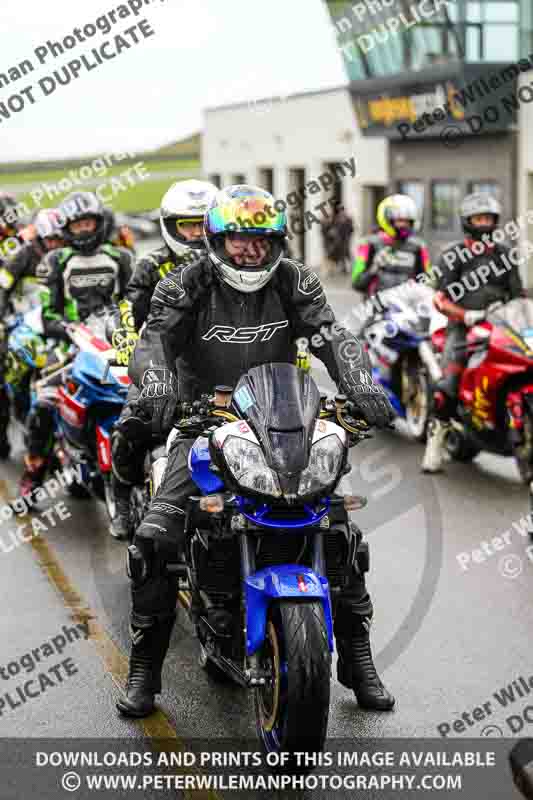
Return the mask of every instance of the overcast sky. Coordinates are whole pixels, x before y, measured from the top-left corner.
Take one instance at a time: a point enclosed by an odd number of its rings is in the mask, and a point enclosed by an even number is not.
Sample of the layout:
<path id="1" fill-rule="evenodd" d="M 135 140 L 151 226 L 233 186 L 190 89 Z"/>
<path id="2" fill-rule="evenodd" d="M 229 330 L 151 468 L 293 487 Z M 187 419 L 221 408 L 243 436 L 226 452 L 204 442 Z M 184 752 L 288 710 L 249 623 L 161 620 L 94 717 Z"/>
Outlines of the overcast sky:
<path id="1" fill-rule="evenodd" d="M 0 115 L 0 162 L 104 152 L 143 151 L 184 137 L 202 128 L 202 110 L 206 107 L 284 93 L 291 93 L 340 85 L 346 82 L 341 56 L 335 46 L 335 36 L 322 0 L 270 0 L 266 3 L 235 0 L 154 0 L 136 17 L 119 20 L 110 33 L 97 35 L 55 59 L 51 54 L 41 66 L 33 51 L 48 40 L 62 41 L 76 27 L 95 22 L 99 16 L 121 5 L 115 0 L 94 0 L 84 3 L 61 0 L 41 4 L 33 0 L 2 0 L 0 11 L 0 75 L 28 57 L 36 70 L 0 89 L 0 103 L 31 84 L 35 101 L 7 120 Z M 134 46 L 88 73 L 84 68 L 76 80 L 45 97 L 37 81 L 84 53 L 90 57 L 90 50 L 146 17 L 155 34 Z"/>

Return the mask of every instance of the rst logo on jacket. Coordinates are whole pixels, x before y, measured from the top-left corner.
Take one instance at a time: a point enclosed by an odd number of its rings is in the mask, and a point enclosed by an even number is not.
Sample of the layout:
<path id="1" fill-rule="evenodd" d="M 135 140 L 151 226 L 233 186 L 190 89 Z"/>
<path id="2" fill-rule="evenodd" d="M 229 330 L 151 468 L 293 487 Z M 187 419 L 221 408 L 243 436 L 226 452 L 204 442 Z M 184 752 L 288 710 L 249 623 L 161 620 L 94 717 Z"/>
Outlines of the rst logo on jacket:
<path id="1" fill-rule="evenodd" d="M 296 271 L 298 279 L 298 291 L 302 294 L 308 296 L 314 294 L 319 288 L 321 291 L 320 279 L 316 273 L 306 268 L 302 268 L 302 265 L 295 261 L 288 259 L 288 260 Z"/>
<path id="2" fill-rule="evenodd" d="M 224 343 L 252 343 L 258 340 L 263 342 L 271 339 L 277 330 L 287 328 L 289 324 L 287 319 L 282 321 L 269 323 L 256 327 L 249 327 L 235 328 L 230 326 L 218 325 L 213 326 L 207 333 L 202 336 L 203 340 L 208 341 L 215 339 Z"/>

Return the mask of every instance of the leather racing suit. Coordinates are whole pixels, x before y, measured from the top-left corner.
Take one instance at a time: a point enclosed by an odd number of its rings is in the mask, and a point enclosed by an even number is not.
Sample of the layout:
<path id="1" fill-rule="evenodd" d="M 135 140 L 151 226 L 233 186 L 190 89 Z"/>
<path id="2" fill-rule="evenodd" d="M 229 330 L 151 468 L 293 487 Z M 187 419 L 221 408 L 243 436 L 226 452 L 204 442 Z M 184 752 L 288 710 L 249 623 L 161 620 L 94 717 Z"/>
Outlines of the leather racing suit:
<path id="1" fill-rule="evenodd" d="M 143 481 L 143 468 L 145 453 L 150 441 L 141 442 L 130 435 L 127 421 L 136 414 L 139 389 L 133 382 L 129 389 L 127 401 L 115 426 L 112 436 L 113 487 L 117 504 L 117 518 L 111 525 L 110 532 L 117 538 L 127 538 L 129 534 L 129 508 L 131 488 L 135 484 Z M 178 266 L 184 266 L 198 260 L 197 252 L 190 250 L 179 256 L 166 245 L 164 245 L 138 261 L 126 291 L 126 298 L 129 303 L 135 330 L 140 331 L 148 317 L 152 296 L 159 281 Z"/>
<path id="2" fill-rule="evenodd" d="M 130 363 L 129 375 L 140 389 L 155 372 L 171 371 L 178 376 L 178 393 L 181 400 L 192 400 L 204 392 L 211 392 L 216 384 L 235 385 L 242 374 L 255 365 L 272 362 L 294 362 L 298 337 L 307 337 L 312 352 L 324 362 L 331 377 L 348 396 L 358 393 L 359 381 L 371 380 L 368 359 L 357 339 L 337 323 L 317 276 L 299 263 L 283 258 L 269 283 L 259 291 L 243 294 L 219 280 L 206 255 L 198 263 L 171 271 L 155 288 L 150 315 Z M 161 692 L 161 669 L 174 625 L 178 579 L 166 570 L 166 564 L 178 561 L 184 540 L 184 509 L 188 496 L 198 491 L 191 479 L 187 462 L 192 440 L 173 439 L 162 483 L 128 550 L 128 571 L 132 584 L 132 646 L 127 695 L 118 702 L 119 711 L 130 716 L 144 716 L 153 710 L 153 694 Z M 361 707 L 391 709 L 395 701 L 382 684 L 372 662 L 368 631 L 373 608 L 363 576 L 367 568 L 361 532 L 345 519 L 344 532 L 356 554 L 337 605 L 334 628 L 339 655 L 338 678 L 346 686 L 354 689 Z"/>
<path id="3" fill-rule="evenodd" d="M 116 302 L 125 294 L 127 284 L 131 276 L 134 256 L 127 250 L 104 243 L 89 254 L 83 254 L 69 247 L 50 252 L 39 265 L 36 271 L 43 284 L 42 297 L 42 316 L 45 335 L 53 339 L 70 341 L 65 330 L 65 322 L 84 321 L 92 312 Z M 55 385 L 44 388 L 29 414 L 27 425 L 27 438 L 28 456 L 26 460 L 27 472 L 23 478 L 23 485 L 33 482 L 38 484 L 46 468 L 46 462 L 53 440 Z"/>
<path id="4" fill-rule="evenodd" d="M 4 261 L 0 269 L 0 320 L 4 319 L 11 306 L 16 312 L 24 313 L 39 303 L 39 282 L 36 274 L 36 270 L 45 253 L 35 240 L 25 242 L 21 240 L 18 247 L 13 249 L 14 256 Z M 10 403 L 7 392 L 6 379 L 10 381 L 9 359 L 7 333 L 2 324 L 0 348 L 0 456 L 7 457 L 10 450 L 7 433 L 10 416 Z M 29 408 L 29 396 L 28 387 L 29 373 L 22 380 L 21 392 L 17 391 L 14 400 L 17 418 L 23 420 Z"/>
<path id="5" fill-rule="evenodd" d="M 352 286 L 355 290 L 371 294 L 378 290 L 384 290 L 397 286 L 418 275 L 429 270 L 430 264 L 429 252 L 425 243 L 419 237 L 411 236 L 406 239 L 393 238 L 382 230 L 363 239 L 358 245 L 352 269 Z"/>
<path id="6" fill-rule="evenodd" d="M 483 253 L 476 255 L 471 249 L 473 244 L 480 245 L 467 238 L 461 242 L 453 243 L 443 251 L 433 272 L 435 276 L 437 292 L 434 302 L 438 310 L 449 318 L 442 365 L 443 377 L 436 387 L 452 402 L 456 397 L 461 374 L 467 361 L 466 338 L 467 330 L 464 320 L 464 310 L 484 310 L 497 301 L 507 301 L 522 295 L 524 291 L 517 265 L 511 260 L 509 247 L 501 244 L 485 245 Z M 446 417 L 446 409 L 450 405 L 446 403 L 440 416 Z"/>

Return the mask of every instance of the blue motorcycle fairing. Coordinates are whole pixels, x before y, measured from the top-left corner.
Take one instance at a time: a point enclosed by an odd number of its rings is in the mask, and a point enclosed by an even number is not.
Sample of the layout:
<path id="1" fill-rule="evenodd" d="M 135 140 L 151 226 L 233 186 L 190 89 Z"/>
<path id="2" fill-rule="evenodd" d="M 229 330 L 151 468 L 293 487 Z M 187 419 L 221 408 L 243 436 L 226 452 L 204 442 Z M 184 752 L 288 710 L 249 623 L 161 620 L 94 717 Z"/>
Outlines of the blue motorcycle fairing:
<path id="1" fill-rule="evenodd" d="M 330 503 L 329 499 L 324 500 L 323 507 L 317 512 L 313 510 L 311 506 L 304 504 L 306 515 L 296 519 L 285 519 L 277 518 L 273 520 L 269 520 L 267 515 L 273 509 L 267 503 L 263 503 L 256 507 L 252 501 L 238 496 L 237 500 L 240 513 L 247 519 L 252 522 L 268 528 L 289 528 L 300 529 L 300 528 L 318 524 L 328 512 L 330 507 Z M 256 509 L 246 511 L 246 506 L 251 506 Z"/>
<path id="2" fill-rule="evenodd" d="M 124 404 L 128 389 L 126 385 L 121 383 L 109 370 L 106 380 L 106 384 L 101 383 L 105 374 L 106 364 L 101 358 L 94 354 L 88 353 L 79 353 L 74 360 L 72 368 L 72 376 L 75 381 L 85 386 L 92 394 L 91 401 L 101 400 L 110 403 Z"/>
<path id="3" fill-rule="evenodd" d="M 375 382 L 380 384 L 385 391 L 388 398 L 395 412 L 399 417 L 404 418 L 406 417 L 406 411 L 398 398 L 394 393 L 388 381 L 387 381 L 382 377 L 377 369 L 373 368 L 372 373 Z"/>
<path id="4" fill-rule="evenodd" d="M 98 419 L 98 425 L 106 434 L 110 434 L 112 429 L 114 425 L 117 421 L 119 419 L 120 413 L 114 414 L 102 419 Z"/>
<path id="5" fill-rule="evenodd" d="M 419 335 L 400 331 L 390 342 L 388 345 L 393 349 L 400 351 L 407 349 L 417 349 L 420 343 L 428 337 L 425 335 Z"/>
<path id="6" fill-rule="evenodd" d="M 333 653 L 333 630 L 331 604 L 328 579 L 318 575 L 308 567 L 291 564 L 263 568 L 245 579 L 247 650 L 248 656 L 257 651 L 265 640 L 267 613 L 272 601 L 278 599 L 290 599 L 304 602 L 316 597 L 322 604 L 327 629 L 329 650 Z"/>
<path id="7" fill-rule="evenodd" d="M 386 346 L 391 350 L 401 353 L 407 350 L 417 350 L 421 342 L 425 341 L 428 337 L 426 333 L 417 333 L 412 331 L 404 330 L 400 327 L 396 331 L 395 335 L 390 337 L 385 335 L 383 338 L 386 342 Z M 375 382 L 382 386 L 392 406 L 394 411 L 398 417 L 405 419 L 406 415 L 406 411 L 400 399 L 394 392 L 390 383 L 378 366 L 373 366 L 372 373 Z M 394 321 L 394 310 L 401 310 L 394 306 L 389 306 L 386 311 L 384 317 L 385 321 Z"/>
<path id="8" fill-rule="evenodd" d="M 189 452 L 188 459 L 188 464 L 192 479 L 204 494 L 211 494 L 220 491 L 224 488 L 224 483 L 221 478 L 210 470 L 211 460 L 209 449 L 209 441 L 207 437 L 201 436 L 197 438 Z"/>
<path id="9" fill-rule="evenodd" d="M 44 352 L 44 343 L 41 338 L 28 324 L 24 322 L 22 317 L 18 317 L 15 324 L 10 330 L 8 338 L 8 349 L 12 352 L 29 367 L 35 368 L 37 365 L 34 359 L 35 355 L 39 355 L 41 351 Z M 36 344 L 40 344 L 40 352 L 36 351 Z"/>

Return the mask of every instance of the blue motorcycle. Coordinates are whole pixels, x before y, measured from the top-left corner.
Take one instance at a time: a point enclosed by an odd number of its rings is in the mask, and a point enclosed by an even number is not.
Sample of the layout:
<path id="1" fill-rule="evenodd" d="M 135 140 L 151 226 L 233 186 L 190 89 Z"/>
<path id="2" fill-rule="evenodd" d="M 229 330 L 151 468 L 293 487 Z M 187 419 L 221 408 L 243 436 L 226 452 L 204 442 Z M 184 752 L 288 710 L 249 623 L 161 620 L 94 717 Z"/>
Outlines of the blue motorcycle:
<path id="1" fill-rule="evenodd" d="M 348 449 L 369 436 L 367 424 L 350 416 L 352 408 L 341 394 L 332 402 L 321 396 L 311 376 L 293 365 L 277 363 L 251 368 L 239 381 L 234 390 L 218 386 L 213 396 L 179 408 L 179 419 L 166 446 L 177 436 L 194 441 L 189 457 L 190 474 L 199 491 L 187 501 L 184 562 L 167 567 L 180 576 L 181 597 L 195 626 L 201 649 L 200 664 L 212 678 L 232 681 L 254 692 L 256 728 L 264 752 L 320 752 L 325 742 L 329 712 L 331 657 L 333 649 L 332 621 L 346 566 L 355 559 L 365 571 L 367 552 L 357 539 L 346 512 L 361 507 L 362 499 L 340 494 L 339 481 L 349 470 Z"/>
<path id="2" fill-rule="evenodd" d="M 432 387 L 441 377 L 442 373 L 431 343 L 430 326 L 432 315 L 432 291 L 423 285 L 409 282 L 379 293 L 379 302 L 372 303 L 372 310 L 358 334 L 365 342 L 372 366 L 373 379 L 383 387 L 398 417 L 405 420 L 408 433 L 414 440 L 425 441 L 431 407 Z"/>
<path id="3" fill-rule="evenodd" d="M 53 389 L 57 420 L 57 440 L 55 452 L 62 466 L 76 468 L 77 479 L 68 486 L 69 492 L 76 497 L 95 496 L 104 501 L 111 520 L 116 513 L 111 478 L 111 429 L 117 420 L 126 401 L 130 380 L 127 375 L 127 362 L 135 343 L 136 335 L 121 327 L 120 316 L 117 309 L 95 312 L 83 323 L 72 323 L 68 328 L 74 351 L 71 361 L 67 366 L 62 366 L 39 387 L 41 392 Z"/>

